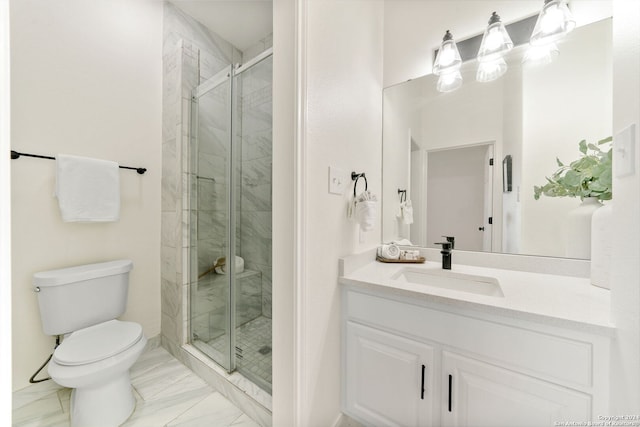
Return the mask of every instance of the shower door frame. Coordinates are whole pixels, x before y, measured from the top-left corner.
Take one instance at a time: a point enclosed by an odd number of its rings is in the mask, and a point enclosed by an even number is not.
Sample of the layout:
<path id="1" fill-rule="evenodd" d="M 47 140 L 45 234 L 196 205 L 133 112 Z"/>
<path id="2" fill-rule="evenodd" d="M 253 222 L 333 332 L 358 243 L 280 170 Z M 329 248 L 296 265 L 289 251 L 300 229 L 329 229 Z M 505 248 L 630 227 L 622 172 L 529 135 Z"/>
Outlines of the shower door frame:
<path id="1" fill-rule="evenodd" d="M 236 196 L 237 168 L 235 163 L 239 153 L 238 135 L 236 133 L 238 99 L 237 76 L 250 69 L 273 55 L 273 49 L 270 48 L 243 64 L 229 65 L 215 75 L 193 89 L 191 99 L 191 111 L 190 130 L 192 135 L 189 152 L 189 166 L 191 170 L 191 175 L 196 175 L 194 171 L 194 161 L 197 169 L 197 159 L 193 158 L 198 153 L 193 148 L 198 136 L 198 99 L 226 82 L 230 82 L 227 97 L 227 104 L 230 108 L 226 121 L 229 131 L 229 138 L 225 142 L 229 144 L 230 150 L 229 160 L 225 169 L 225 175 L 228 179 L 226 195 L 227 210 L 228 244 L 225 253 L 227 274 L 229 278 L 228 285 L 227 300 L 228 316 L 226 324 L 225 333 L 229 340 L 226 356 L 229 362 L 227 366 L 208 355 L 206 356 L 224 368 L 229 374 L 237 370 L 236 356 L 236 292 L 237 288 L 236 277 L 236 227 L 237 223 Z M 194 284 L 194 276 L 198 276 L 197 256 L 195 260 L 196 267 L 193 266 L 193 254 L 189 256 L 189 283 Z M 191 302 L 191 292 L 189 292 L 188 327 L 189 343 L 193 340 Z M 197 194 L 192 194 L 193 188 L 190 184 L 189 189 L 190 197 L 189 212 L 193 209 L 193 199 Z M 190 230 L 189 235 L 190 248 L 194 236 Z M 189 223 L 192 220 L 189 214 Z"/>

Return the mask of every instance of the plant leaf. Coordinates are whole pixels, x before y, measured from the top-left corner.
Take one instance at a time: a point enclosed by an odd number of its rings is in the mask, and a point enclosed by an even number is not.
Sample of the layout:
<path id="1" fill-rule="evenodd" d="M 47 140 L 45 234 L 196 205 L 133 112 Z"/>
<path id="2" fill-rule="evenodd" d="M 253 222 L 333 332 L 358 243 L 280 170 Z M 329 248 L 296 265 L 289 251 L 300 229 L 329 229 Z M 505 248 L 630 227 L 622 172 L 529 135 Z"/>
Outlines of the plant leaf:
<path id="1" fill-rule="evenodd" d="M 587 153 L 587 145 L 586 140 L 583 140 L 579 142 L 579 151 L 584 154 L 586 155 Z"/>

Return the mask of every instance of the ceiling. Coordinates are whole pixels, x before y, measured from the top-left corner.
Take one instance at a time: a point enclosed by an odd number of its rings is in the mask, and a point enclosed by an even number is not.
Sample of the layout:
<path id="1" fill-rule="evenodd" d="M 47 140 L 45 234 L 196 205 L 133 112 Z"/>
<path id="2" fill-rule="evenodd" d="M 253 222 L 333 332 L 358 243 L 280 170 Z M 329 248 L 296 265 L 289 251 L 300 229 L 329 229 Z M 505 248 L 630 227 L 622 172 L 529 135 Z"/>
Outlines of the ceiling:
<path id="1" fill-rule="evenodd" d="M 272 6 L 272 0 L 172 0 L 172 3 L 242 51 L 250 47 L 273 31 Z"/>

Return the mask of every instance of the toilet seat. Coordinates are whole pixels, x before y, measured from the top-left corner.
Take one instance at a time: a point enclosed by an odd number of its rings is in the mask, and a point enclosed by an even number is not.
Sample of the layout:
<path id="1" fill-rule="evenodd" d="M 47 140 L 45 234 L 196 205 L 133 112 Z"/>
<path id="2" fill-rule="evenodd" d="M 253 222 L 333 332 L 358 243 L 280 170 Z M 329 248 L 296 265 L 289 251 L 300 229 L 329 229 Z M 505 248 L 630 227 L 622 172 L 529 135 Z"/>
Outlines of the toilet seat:
<path id="1" fill-rule="evenodd" d="M 141 324 L 131 322 L 111 320 L 106 322 L 76 331 L 67 337 L 59 347 L 54 351 L 53 360 L 60 365 L 72 366 L 83 365 L 100 361 L 120 353 L 135 345 L 143 337 Z"/>

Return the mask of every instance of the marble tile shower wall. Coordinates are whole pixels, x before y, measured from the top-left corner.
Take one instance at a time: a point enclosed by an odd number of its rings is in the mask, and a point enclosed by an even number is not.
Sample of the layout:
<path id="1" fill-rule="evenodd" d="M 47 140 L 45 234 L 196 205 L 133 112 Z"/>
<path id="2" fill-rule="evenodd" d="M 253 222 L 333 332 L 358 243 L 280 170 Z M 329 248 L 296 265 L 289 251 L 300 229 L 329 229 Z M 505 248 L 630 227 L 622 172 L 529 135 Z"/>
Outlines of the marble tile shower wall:
<path id="1" fill-rule="evenodd" d="M 195 179 L 190 173 L 190 125 L 189 116 L 192 89 L 230 64 L 241 61 L 242 56 L 240 51 L 189 16 L 183 13 L 170 3 L 164 2 L 163 74 L 163 148 L 162 199 L 162 241 L 161 252 L 162 262 L 161 273 L 162 317 L 161 332 L 164 345 L 179 358 L 178 348 L 188 340 L 189 252 L 199 248 L 189 246 L 189 225 L 198 226 L 190 218 L 190 188 Z M 219 164 L 217 159 L 209 157 L 206 161 L 217 168 Z"/>

